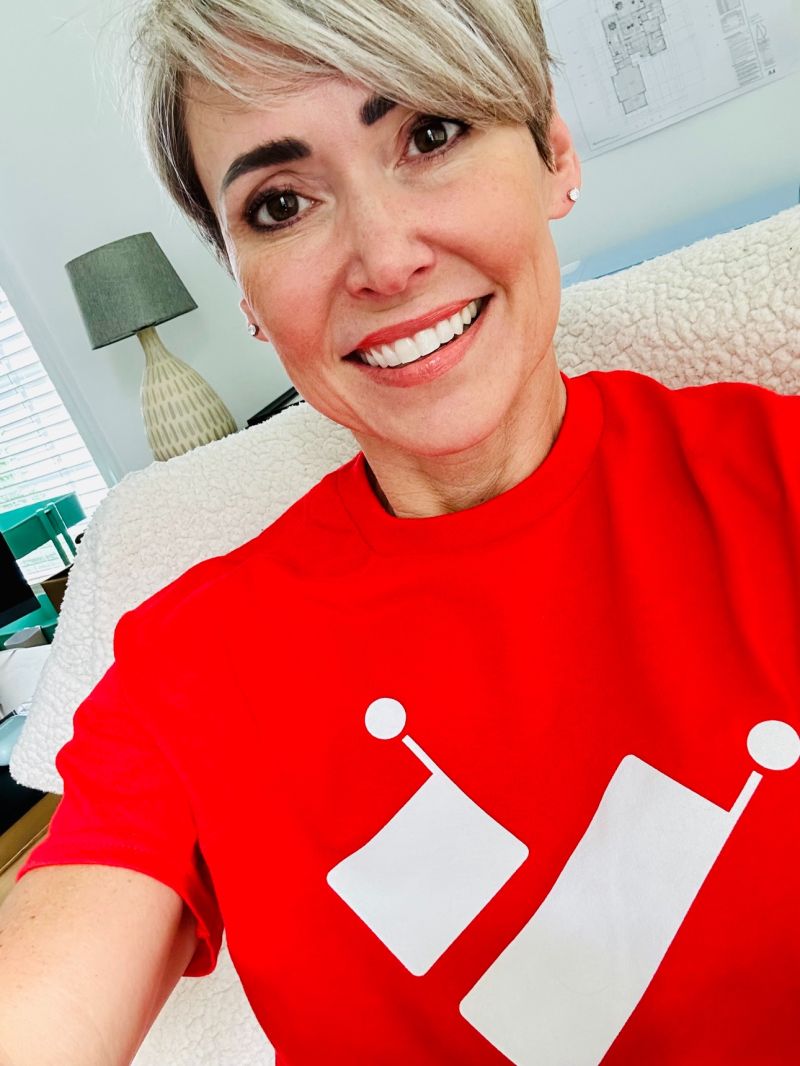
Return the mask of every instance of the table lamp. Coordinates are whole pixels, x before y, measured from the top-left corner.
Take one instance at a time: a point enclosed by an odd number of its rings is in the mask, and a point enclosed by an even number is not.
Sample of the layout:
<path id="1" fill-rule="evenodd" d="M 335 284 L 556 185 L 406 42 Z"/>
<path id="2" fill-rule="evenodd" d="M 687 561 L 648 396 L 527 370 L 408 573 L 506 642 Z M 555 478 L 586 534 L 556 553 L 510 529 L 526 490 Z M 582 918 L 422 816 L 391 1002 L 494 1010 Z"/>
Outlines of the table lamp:
<path id="1" fill-rule="evenodd" d="M 147 439 L 155 459 L 166 460 L 234 432 L 237 428 L 230 411 L 218 395 L 198 373 L 166 349 L 156 331 L 157 325 L 198 307 L 150 232 L 132 235 L 99 247 L 68 262 L 66 268 L 93 350 L 136 334 L 145 352 L 145 368 L 141 391 L 141 404 Z"/>

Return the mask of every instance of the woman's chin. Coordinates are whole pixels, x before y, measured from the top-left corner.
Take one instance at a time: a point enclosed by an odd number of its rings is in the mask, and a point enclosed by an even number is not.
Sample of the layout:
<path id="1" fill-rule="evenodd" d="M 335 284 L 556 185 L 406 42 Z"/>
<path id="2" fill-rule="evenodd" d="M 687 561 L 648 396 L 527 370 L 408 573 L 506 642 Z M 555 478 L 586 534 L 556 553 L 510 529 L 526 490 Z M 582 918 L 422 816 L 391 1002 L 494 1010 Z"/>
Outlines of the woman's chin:
<path id="1" fill-rule="evenodd" d="M 502 430 L 503 419 L 487 417 L 476 419 L 451 408 L 448 412 L 434 413 L 418 421 L 392 425 L 384 424 L 378 434 L 355 431 L 355 436 L 367 456 L 374 451 L 387 456 L 401 453 L 407 456 L 430 460 L 454 458 L 478 451 Z"/>

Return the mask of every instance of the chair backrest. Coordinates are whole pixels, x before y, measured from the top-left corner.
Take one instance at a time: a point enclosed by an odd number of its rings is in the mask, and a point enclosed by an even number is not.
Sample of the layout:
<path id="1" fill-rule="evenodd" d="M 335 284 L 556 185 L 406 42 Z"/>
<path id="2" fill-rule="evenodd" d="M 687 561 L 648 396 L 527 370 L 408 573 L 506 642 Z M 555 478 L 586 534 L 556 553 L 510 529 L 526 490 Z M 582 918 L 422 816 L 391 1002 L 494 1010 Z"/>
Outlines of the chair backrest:
<path id="1" fill-rule="evenodd" d="M 49 791 L 62 791 L 54 764 L 55 755 L 71 733 L 72 713 L 111 663 L 113 630 L 119 617 L 201 559 L 221 554 L 252 538 L 325 475 L 358 450 L 352 435 L 305 404 L 287 409 L 265 423 L 127 476 L 103 501 L 88 527 L 67 588 L 52 654 L 42 676 L 26 732 L 15 750 L 12 770 L 25 784 Z M 764 221 L 682 249 L 618 274 L 577 285 L 565 292 L 555 343 L 561 367 L 569 374 L 612 369 L 638 369 L 673 387 L 720 380 L 749 380 L 782 392 L 800 393 L 800 271 L 797 263 L 800 205 Z"/>
<path id="2" fill-rule="evenodd" d="M 304 405 L 288 410 L 264 424 L 129 476 L 109 494 L 95 515 L 82 544 L 64 600 L 62 620 L 23 735 L 13 752 L 11 770 L 21 782 L 50 791 L 62 790 L 53 758 L 71 732 L 72 713 L 110 663 L 113 631 L 119 615 L 202 558 L 221 553 L 252 537 L 329 471 L 356 452 L 352 436 Z M 611 277 L 574 286 L 565 293 L 556 346 L 562 368 L 570 375 L 594 369 L 638 369 L 674 386 L 726 379 L 750 380 L 786 392 L 800 392 L 800 272 L 797 268 L 800 207 L 745 229 L 711 239 Z M 134 1066 L 263 1066 L 271 1057 L 224 950 L 216 972 L 205 980 L 183 979 L 137 1054 Z"/>

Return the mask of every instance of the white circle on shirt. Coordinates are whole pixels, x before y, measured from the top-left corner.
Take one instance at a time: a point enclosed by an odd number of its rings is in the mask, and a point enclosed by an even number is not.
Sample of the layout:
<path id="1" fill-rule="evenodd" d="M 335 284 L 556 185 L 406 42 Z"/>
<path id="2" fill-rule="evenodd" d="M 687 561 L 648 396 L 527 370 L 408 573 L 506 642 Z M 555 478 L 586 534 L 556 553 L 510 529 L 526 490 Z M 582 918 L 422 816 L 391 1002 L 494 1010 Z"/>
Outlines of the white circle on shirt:
<path id="1" fill-rule="evenodd" d="M 371 735 L 379 739 L 391 739 L 403 733 L 406 723 L 406 711 L 402 704 L 395 699 L 384 697 L 373 701 L 367 709 L 365 716 L 365 724 L 368 731 Z"/>
<path id="2" fill-rule="evenodd" d="M 768 720 L 760 723 L 753 727 L 748 736 L 747 745 L 749 753 L 756 763 L 768 770 L 784 770 L 793 766 L 800 758 L 800 737 L 795 729 L 787 723 L 777 720 Z"/>

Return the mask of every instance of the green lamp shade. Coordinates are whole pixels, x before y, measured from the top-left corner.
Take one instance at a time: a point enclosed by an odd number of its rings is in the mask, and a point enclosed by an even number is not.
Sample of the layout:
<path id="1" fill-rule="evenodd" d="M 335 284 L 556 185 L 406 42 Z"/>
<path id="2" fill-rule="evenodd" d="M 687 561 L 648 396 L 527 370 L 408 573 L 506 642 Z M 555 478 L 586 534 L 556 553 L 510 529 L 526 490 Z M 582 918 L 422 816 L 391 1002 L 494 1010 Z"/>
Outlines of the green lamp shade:
<path id="1" fill-rule="evenodd" d="M 65 266 L 93 348 L 100 348 L 195 309 L 197 306 L 152 234 L 148 232 L 129 236 L 99 247 L 70 261 Z"/>

